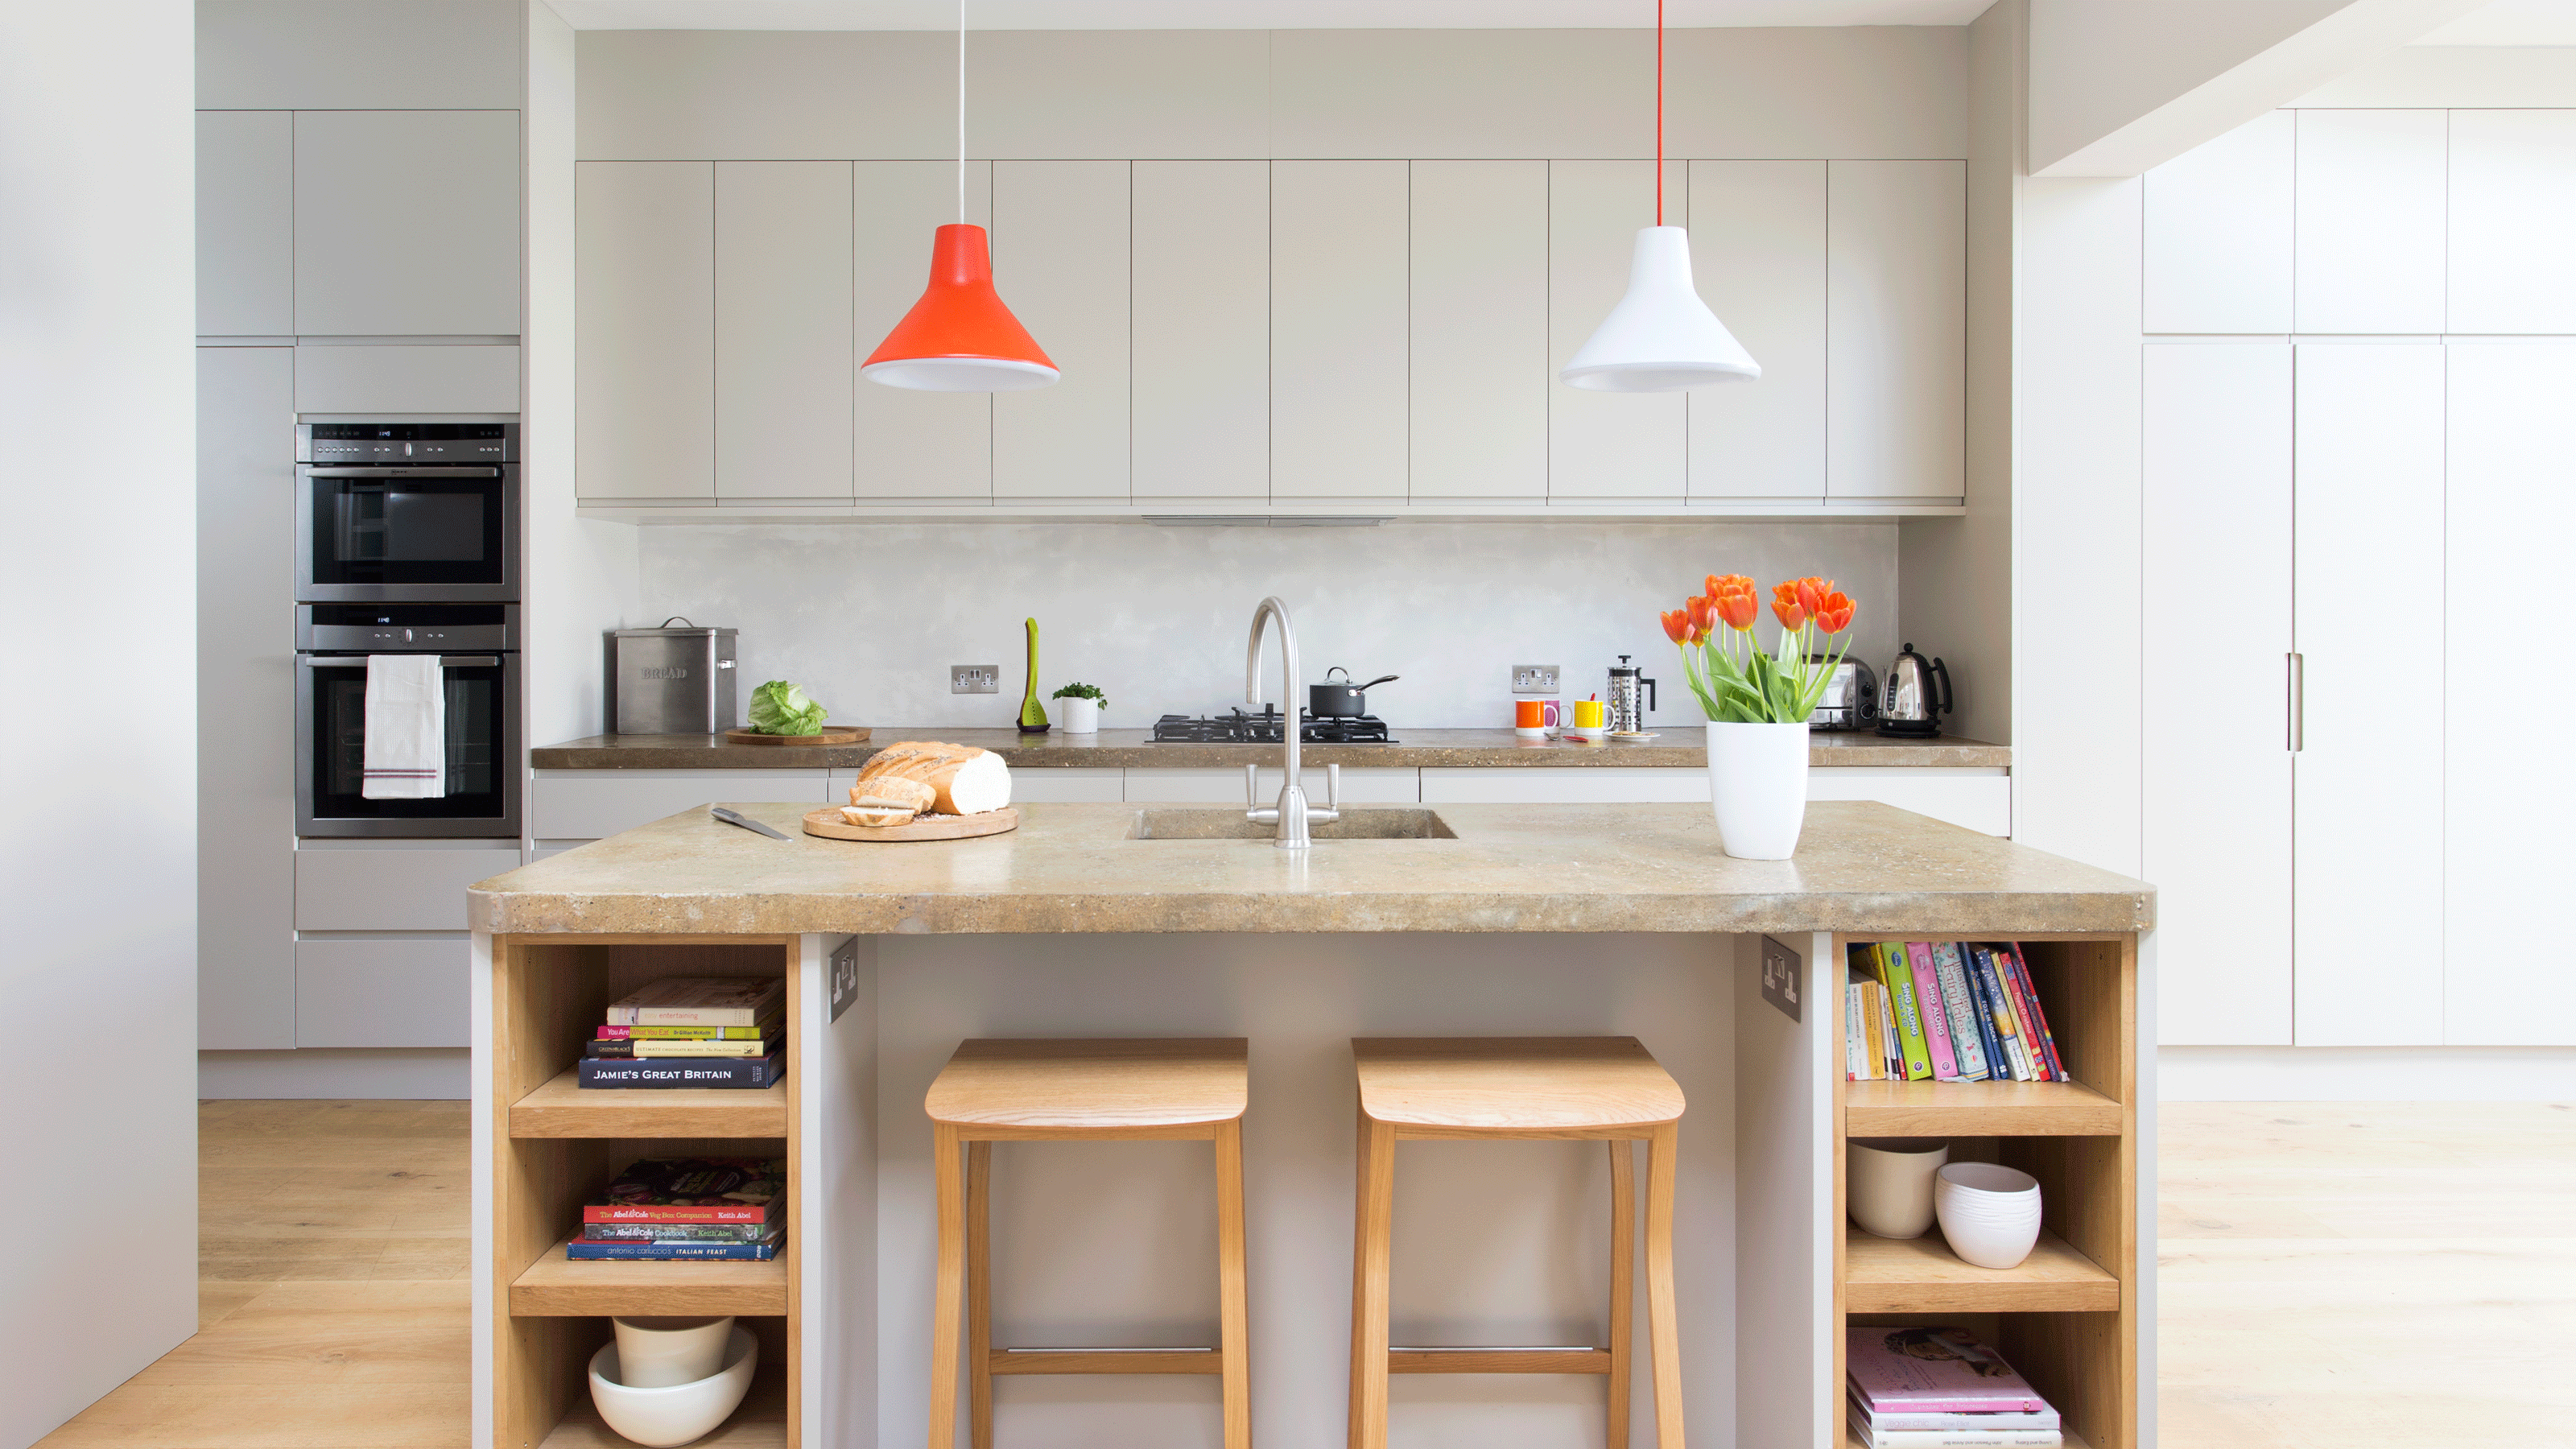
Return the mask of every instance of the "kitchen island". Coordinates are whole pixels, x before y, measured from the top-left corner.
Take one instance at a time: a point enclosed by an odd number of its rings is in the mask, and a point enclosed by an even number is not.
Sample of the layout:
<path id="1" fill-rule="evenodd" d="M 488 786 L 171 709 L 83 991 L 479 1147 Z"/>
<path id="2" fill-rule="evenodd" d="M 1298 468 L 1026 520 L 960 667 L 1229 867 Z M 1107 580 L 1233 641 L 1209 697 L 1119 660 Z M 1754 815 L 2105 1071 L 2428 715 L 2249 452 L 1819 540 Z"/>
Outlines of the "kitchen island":
<path id="1" fill-rule="evenodd" d="M 2126 1449 L 2138 1442 L 2142 1302 L 2138 1024 L 2154 901 L 2147 885 L 1873 803 L 1816 803 L 1794 861 L 1728 860 L 1704 806 L 1363 806 L 1301 853 L 1248 837 L 1237 810 L 1035 803 L 1016 832 L 957 843 L 876 845 L 802 837 L 803 802 L 737 806 L 793 837 L 778 842 L 688 811 L 475 886 L 478 1444 L 604 1444 L 579 1385 L 610 1314 L 742 1313 L 779 1371 L 716 1443 L 912 1446 L 927 1423 L 933 1184 L 922 1092 L 958 1039 L 973 1036 L 1192 1035 L 1250 1039 L 1253 1105 L 1246 1119 L 1255 1432 L 1275 1444 L 1336 1442 L 1347 1376 L 1352 1035 L 1637 1035 L 1682 1085 L 1678 1262 L 1686 1403 L 1700 1443 L 1842 1445 L 1840 1346 L 1845 1321 L 1965 1322 L 1990 1338 L 2066 1413 L 2070 1443 Z M 1192 1143 L 1010 1144 L 996 1156 L 996 1346 L 1198 1345 L 1213 1319 L 1213 1194 Z M 1606 1162 L 1577 1143 L 1407 1145 L 1397 1197 L 1395 1335 L 1404 1344 L 1597 1344 L 1608 1275 Z M 1847 943 L 1883 939 L 2020 939 L 2074 1081 L 2048 1084 L 1844 1082 L 1840 986 Z M 670 973 L 785 976 L 790 1074 L 766 1093 L 577 1091 L 568 1074 L 603 1005 L 647 978 Z M 789 1247 L 773 1264 L 574 1264 L 561 1257 L 581 1200 L 633 1156 L 716 1150 L 783 1153 L 790 1161 Z M 1957 1157 L 2009 1162 L 2041 1178 L 2049 1210 L 2040 1252 L 2006 1273 L 1965 1267 L 1934 1239 L 1845 1241 L 1840 1150 L 1844 1136 L 1945 1136 Z M 1000 1439 L 1012 1442 L 1195 1442 L 1217 1412 L 1211 1380 L 1032 1376 L 1000 1385 Z M 1399 1378 L 1395 1432 L 1506 1447 L 1579 1442 L 1600 1413 L 1594 1378 Z"/>

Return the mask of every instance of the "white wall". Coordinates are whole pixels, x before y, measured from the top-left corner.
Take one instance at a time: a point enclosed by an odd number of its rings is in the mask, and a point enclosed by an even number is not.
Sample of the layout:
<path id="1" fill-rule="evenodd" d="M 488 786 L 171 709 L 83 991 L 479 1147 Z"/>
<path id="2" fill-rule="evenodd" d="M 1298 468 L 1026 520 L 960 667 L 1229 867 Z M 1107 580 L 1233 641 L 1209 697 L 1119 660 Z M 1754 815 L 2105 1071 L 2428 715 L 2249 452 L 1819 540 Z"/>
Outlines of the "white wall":
<path id="1" fill-rule="evenodd" d="M 1631 654 L 1662 682 L 1660 725 L 1679 729 L 1696 718 L 1675 651 L 1655 621 L 1714 573 L 1744 572 L 1766 582 L 1813 573 L 1834 577 L 1858 602 L 1855 652 L 1882 667 L 1895 650 L 1896 527 L 1889 523 L 1641 525 L 1497 522 L 1282 529 L 1096 524 L 646 526 L 642 528 L 643 624 L 681 613 L 702 625 L 739 627 L 744 686 L 791 677 L 850 723 L 1001 726 L 1013 721 L 1023 678 L 1023 619 L 1041 624 L 1040 695 L 1075 679 L 1104 687 L 1112 702 L 1107 728 L 1142 728 L 1161 712 L 1197 713 L 1240 703 L 1245 632 L 1260 598 L 1276 592 L 1291 606 L 1309 683 L 1339 663 L 1362 681 L 1393 671 L 1404 678 L 1371 692 L 1370 709 L 1402 729 L 1508 724 L 1510 666 L 1557 662 L 1569 699 L 1601 690 L 1618 653 Z M 1001 664 L 999 696 L 948 694 L 948 665 Z"/>
<path id="2" fill-rule="evenodd" d="M 1 479 L 16 544 L 0 574 L 0 608 L 43 636 L 0 727 L 0 794 L 11 814 L 0 864 L 0 986 L 16 1022 L 60 1028 L 21 1031 L 10 1057 L 20 1096 L 5 1138 L 26 1190 L 9 1193 L 0 1233 L 17 1246 L 0 1266 L 1 1445 L 28 1444 L 193 1332 L 196 1311 L 194 585 L 195 523 L 192 13 L 188 0 L 93 0 L 93 4 L 0 6 L 0 301 L 0 431 L 11 452 Z M 115 506 L 98 471 L 112 441 Z"/>

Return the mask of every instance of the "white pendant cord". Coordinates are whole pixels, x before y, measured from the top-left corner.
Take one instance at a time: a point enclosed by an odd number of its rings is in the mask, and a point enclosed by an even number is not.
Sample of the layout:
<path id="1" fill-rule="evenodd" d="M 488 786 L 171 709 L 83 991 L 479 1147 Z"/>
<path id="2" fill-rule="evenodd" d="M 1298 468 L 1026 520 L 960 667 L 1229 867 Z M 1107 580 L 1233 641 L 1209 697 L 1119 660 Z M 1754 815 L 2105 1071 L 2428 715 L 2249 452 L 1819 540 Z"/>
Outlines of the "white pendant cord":
<path id="1" fill-rule="evenodd" d="M 957 186 L 959 225 L 966 223 L 965 177 L 966 67 L 965 62 L 966 28 L 966 0 L 958 0 L 958 75 L 957 82 L 958 100 L 957 123 L 958 147 Z"/>

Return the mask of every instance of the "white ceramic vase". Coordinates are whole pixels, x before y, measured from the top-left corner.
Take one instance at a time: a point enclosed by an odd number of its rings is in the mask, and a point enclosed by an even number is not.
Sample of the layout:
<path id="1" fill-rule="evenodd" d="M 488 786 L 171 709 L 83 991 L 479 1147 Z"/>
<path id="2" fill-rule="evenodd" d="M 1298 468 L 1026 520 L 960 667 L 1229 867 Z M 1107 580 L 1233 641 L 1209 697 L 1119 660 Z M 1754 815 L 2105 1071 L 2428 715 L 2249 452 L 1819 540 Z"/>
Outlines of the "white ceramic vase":
<path id="1" fill-rule="evenodd" d="M 620 1317 L 612 1320 L 620 1368 L 616 1382 L 627 1388 L 658 1388 L 690 1383 L 712 1376 L 721 1368 L 735 1319 L 728 1317 Z"/>
<path id="2" fill-rule="evenodd" d="M 1714 813 L 1724 852 L 1731 857 L 1756 860 L 1786 860 L 1793 854 L 1803 825 L 1809 762 L 1809 726 L 1804 722 L 1785 724 L 1711 722 L 1707 723 L 1707 757 Z"/>
<path id="3" fill-rule="evenodd" d="M 1916 1239 L 1929 1230 L 1935 1218 L 1934 1176 L 1947 1162 L 1948 1142 L 1937 1140 L 1902 1139 L 1852 1139 L 1847 1143 L 1846 1192 L 1848 1210 L 1854 1222 L 1871 1235 L 1893 1239 Z"/>
<path id="4" fill-rule="evenodd" d="M 1998 1270 L 2015 1268 L 2031 1253 L 2042 1224 L 2042 1194 L 2036 1177 L 1992 1163 L 1950 1163 L 1940 1169 L 1933 1187 L 1934 1207 L 1945 1238 L 1956 1256 L 1976 1266 Z"/>
<path id="5" fill-rule="evenodd" d="M 1054 701 L 1059 707 L 1061 727 L 1066 734 L 1093 735 L 1099 731 L 1100 706 L 1098 701 L 1086 697 L 1069 696 Z"/>

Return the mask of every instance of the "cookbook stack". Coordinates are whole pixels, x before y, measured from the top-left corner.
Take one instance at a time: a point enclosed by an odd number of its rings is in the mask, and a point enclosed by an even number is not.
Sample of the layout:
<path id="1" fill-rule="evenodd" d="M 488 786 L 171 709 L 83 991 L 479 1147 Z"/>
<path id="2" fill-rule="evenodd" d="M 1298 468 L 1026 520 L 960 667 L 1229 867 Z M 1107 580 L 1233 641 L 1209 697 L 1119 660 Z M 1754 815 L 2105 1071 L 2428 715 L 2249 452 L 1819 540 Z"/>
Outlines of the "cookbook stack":
<path id="1" fill-rule="evenodd" d="M 2063 1443 L 2060 1414 L 1994 1351 L 1960 1327 L 1850 1326 L 1847 1330 L 1846 1356 L 1849 1423 L 1853 1438 L 1869 1449 L 1948 1449 L 1952 1446 L 1997 1446 L 2001 1449 L 2050 1449 Z"/>
<path id="2" fill-rule="evenodd" d="M 701 1260 L 768 1261 L 776 1255 L 784 1236 L 786 1161 L 780 1158 L 672 1158 L 639 1160 L 621 1171 L 601 1197 L 583 1206 L 583 1233 L 566 1246 L 571 1260 Z"/>
<path id="3" fill-rule="evenodd" d="M 578 1086 L 585 1088 L 767 1088 L 784 1076 L 783 978 L 671 978 L 656 980 L 612 1005 L 578 1066 Z"/>

